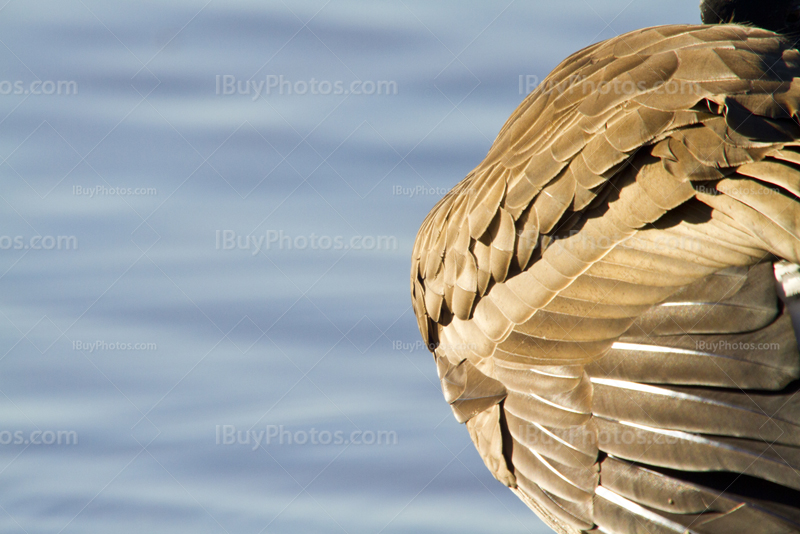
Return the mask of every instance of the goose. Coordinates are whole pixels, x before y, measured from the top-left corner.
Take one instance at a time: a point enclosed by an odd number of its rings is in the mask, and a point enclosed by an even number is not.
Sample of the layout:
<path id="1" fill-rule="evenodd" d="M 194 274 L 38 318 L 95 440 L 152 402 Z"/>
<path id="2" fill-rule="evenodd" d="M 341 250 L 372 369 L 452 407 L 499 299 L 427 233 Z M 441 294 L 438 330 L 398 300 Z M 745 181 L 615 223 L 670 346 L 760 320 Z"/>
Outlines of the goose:
<path id="1" fill-rule="evenodd" d="M 783 534 L 800 531 L 800 355 L 789 309 L 800 285 L 800 60 L 794 36 L 800 35 L 800 2 L 706 0 L 701 6 L 703 25 L 669 25 L 638 30 L 590 46 L 568 57 L 528 96 L 505 123 L 484 160 L 434 206 L 420 227 L 412 252 L 411 297 L 421 336 L 433 354 L 445 400 L 468 433 L 488 469 L 558 534 L 699 533 Z"/>

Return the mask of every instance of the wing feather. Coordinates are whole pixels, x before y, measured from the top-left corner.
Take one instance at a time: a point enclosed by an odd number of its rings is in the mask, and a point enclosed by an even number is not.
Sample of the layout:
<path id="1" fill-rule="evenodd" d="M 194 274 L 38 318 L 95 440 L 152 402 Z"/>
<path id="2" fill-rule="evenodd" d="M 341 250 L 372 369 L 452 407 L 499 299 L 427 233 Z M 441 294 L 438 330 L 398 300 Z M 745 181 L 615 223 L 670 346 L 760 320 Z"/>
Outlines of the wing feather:
<path id="1" fill-rule="evenodd" d="M 421 226 L 412 255 L 412 302 L 424 340 L 432 344 L 445 397 L 458 420 L 464 422 L 488 469 L 559 533 L 601 532 L 800 533 L 800 355 L 788 311 L 778 302 L 771 265 L 778 258 L 800 263 L 800 53 L 775 33 L 736 25 L 666 26 L 633 32 L 585 49 L 565 60 L 511 115 L 483 163 L 438 204 Z M 752 495 L 728 473 L 765 492 L 763 498 Z"/>

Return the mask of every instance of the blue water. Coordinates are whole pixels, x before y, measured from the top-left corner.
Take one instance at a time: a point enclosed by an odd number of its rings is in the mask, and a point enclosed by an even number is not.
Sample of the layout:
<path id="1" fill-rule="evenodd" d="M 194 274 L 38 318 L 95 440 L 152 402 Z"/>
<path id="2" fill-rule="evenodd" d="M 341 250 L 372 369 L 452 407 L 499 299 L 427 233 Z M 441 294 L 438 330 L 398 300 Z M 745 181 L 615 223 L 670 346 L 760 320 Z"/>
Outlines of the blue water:
<path id="1" fill-rule="evenodd" d="M 0 0 L 0 514 L 0 531 L 10 533 L 263 533 L 548 532 L 536 516 L 490 475 L 443 400 L 431 355 L 421 346 L 408 295 L 409 257 L 417 227 L 437 199 L 482 159 L 503 122 L 520 101 L 519 76 L 544 77 L 563 57 L 590 43 L 643 26 L 696 21 L 696 2 L 539 2 L 193 1 L 150 2 Z M 229 81 L 263 83 L 260 94 L 225 94 Z"/>

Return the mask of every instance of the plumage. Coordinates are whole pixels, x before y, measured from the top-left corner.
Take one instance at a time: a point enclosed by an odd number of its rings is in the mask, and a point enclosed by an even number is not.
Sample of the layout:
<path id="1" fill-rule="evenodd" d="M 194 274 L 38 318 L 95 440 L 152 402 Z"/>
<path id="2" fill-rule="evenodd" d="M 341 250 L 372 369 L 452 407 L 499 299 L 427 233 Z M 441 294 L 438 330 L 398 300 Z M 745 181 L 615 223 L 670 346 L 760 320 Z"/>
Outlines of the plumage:
<path id="1" fill-rule="evenodd" d="M 800 355 L 788 307 L 778 299 L 772 264 L 780 259 L 800 264 L 800 56 L 772 16 L 759 15 L 763 28 L 748 26 L 724 0 L 704 1 L 704 18 L 724 14 L 715 26 L 666 26 L 636 31 L 583 49 L 562 62 L 507 120 L 485 160 L 433 209 L 421 226 L 414 248 L 411 273 L 412 302 L 424 340 L 432 347 L 444 395 L 458 421 L 464 423 L 487 468 L 560 534 L 666 532 L 782 534 L 800 530 Z"/>

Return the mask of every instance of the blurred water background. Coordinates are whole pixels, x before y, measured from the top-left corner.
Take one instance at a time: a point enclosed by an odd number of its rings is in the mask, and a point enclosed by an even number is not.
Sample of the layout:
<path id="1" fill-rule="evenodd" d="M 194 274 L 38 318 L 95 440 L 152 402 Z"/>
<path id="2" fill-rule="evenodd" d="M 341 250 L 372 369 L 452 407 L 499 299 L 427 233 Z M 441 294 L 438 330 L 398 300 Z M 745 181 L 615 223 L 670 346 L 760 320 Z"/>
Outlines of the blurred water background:
<path id="1" fill-rule="evenodd" d="M 199 1 L 0 0 L 0 515 L 0 531 L 7 533 L 419 533 L 548 532 L 541 522 L 485 469 L 463 426 L 457 425 L 442 397 L 432 358 L 420 342 L 408 291 L 409 256 L 416 230 L 433 204 L 483 158 L 504 121 L 532 86 L 569 54 L 589 44 L 643 26 L 698 21 L 696 2 L 655 3 L 637 0 L 537 2 L 307 1 Z"/>

